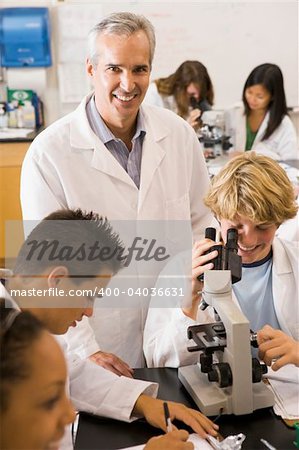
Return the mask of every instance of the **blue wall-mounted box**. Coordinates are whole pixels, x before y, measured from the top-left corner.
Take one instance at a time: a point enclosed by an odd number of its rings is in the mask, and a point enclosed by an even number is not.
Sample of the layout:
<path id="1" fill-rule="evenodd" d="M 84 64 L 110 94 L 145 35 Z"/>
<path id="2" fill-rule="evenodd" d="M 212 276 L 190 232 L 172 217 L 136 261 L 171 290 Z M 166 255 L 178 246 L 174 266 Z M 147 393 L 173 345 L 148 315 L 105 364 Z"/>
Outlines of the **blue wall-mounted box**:
<path id="1" fill-rule="evenodd" d="M 4 8 L 0 9 L 0 43 L 1 65 L 4 67 L 47 67 L 51 65 L 50 34 L 50 24 L 48 8 L 43 8 L 27 7 L 21 8 L 18 7 L 14 8 Z"/>

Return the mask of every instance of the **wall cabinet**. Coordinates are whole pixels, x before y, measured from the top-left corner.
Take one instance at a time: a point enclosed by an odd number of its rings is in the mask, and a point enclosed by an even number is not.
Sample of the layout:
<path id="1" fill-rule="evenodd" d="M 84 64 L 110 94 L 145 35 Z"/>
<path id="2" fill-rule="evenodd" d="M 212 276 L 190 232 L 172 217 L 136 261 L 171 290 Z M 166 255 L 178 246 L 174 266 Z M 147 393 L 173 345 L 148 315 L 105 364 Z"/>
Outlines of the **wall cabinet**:
<path id="1" fill-rule="evenodd" d="M 12 245 L 7 246 L 5 241 L 7 237 L 5 228 L 8 220 L 16 220 L 21 221 L 22 218 L 20 202 L 20 180 L 21 166 L 25 155 L 31 142 L 2 142 L 0 145 L 0 267 L 4 267 L 5 258 L 11 259 L 15 256 Z M 9 239 L 13 238 L 14 242 L 13 243 L 15 248 L 18 248 L 22 242 L 23 236 L 20 236 L 20 232 L 15 231 L 13 236 L 9 236 Z M 16 230 L 22 229 L 18 226 Z"/>

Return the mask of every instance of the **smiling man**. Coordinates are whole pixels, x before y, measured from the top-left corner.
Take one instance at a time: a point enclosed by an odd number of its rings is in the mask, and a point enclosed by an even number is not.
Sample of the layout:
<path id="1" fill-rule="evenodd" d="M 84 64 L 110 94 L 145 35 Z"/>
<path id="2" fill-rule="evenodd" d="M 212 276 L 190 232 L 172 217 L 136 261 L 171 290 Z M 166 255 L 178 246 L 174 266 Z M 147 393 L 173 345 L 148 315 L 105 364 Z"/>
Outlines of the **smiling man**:
<path id="1" fill-rule="evenodd" d="M 123 11 L 106 16 L 89 32 L 86 68 L 94 89 L 81 103 L 75 111 L 51 125 L 36 138 L 27 153 L 22 167 L 21 188 L 21 200 L 24 219 L 40 219 L 57 209 L 77 207 L 97 212 L 112 221 L 130 221 L 136 229 L 141 227 L 144 221 L 159 221 L 159 229 L 165 228 L 167 236 L 172 240 L 174 233 L 170 221 L 185 222 L 195 238 L 203 237 L 205 227 L 210 226 L 213 219 L 209 210 L 204 206 L 202 199 L 209 186 L 209 177 L 198 138 L 188 123 L 174 113 L 163 108 L 142 104 L 148 87 L 155 48 L 155 33 L 152 25 L 145 17 Z M 115 299 L 117 306 L 111 309 L 111 299 L 103 299 L 96 308 L 92 323 L 96 338 L 101 348 L 116 354 L 134 367 L 144 366 L 142 346 L 143 342 L 143 329 L 148 307 L 148 298 L 132 297 L 122 294 Z M 81 348 L 87 334 L 84 322 L 69 334 L 69 344 L 82 349 L 82 356 L 87 357 L 91 354 Z M 130 287 L 151 288 L 159 271 L 142 279 L 136 268 Z M 102 356 L 98 355 L 97 362 L 103 364 Z M 116 285 L 120 292 L 128 290 Z"/>
<path id="2" fill-rule="evenodd" d="M 124 35 L 107 34 L 107 33 L 96 35 L 96 28 L 90 36 L 90 41 L 93 37 L 96 43 L 96 53 L 90 56 L 87 61 L 87 71 L 91 78 L 94 86 L 95 92 L 94 102 L 96 107 L 95 116 L 99 114 L 106 125 L 112 133 L 123 141 L 129 153 L 133 148 L 134 142 L 132 142 L 136 129 L 136 120 L 140 106 L 147 90 L 149 84 L 151 57 L 150 43 L 145 31 L 141 30 L 135 32 L 124 39 Z"/>

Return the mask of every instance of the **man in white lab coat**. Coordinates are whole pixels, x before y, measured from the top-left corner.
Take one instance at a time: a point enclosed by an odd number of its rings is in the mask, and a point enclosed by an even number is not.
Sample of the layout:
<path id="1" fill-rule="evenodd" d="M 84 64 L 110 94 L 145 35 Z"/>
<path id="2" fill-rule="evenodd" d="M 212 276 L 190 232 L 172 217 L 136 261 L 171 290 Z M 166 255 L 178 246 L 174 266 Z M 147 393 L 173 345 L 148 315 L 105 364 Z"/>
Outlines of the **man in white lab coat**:
<path id="1" fill-rule="evenodd" d="M 95 90 L 85 98 L 75 111 L 51 125 L 35 139 L 26 155 L 22 168 L 21 185 L 21 200 L 24 219 L 39 219 L 56 209 L 79 207 L 97 212 L 111 220 L 129 220 L 133 221 L 154 220 L 163 223 L 181 220 L 191 223 L 193 236 L 199 237 L 212 220 L 212 216 L 201 200 L 209 186 L 208 174 L 199 142 L 192 128 L 176 114 L 158 107 L 141 105 L 148 87 L 155 44 L 154 30 L 150 22 L 144 17 L 129 13 L 115 13 L 105 18 L 90 32 L 87 71 Z M 92 325 L 98 342 L 103 349 L 110 351 L 125 359 L 133 368 L 144 365 L 142 349 L 143 331 L 149 302 L 140 297 L 128 307 L 110 308 L 103 302 L 104 308 L 96 307 Z M 92 355 L 82 344 L 90 331 L 85 323 L 69 335 L 69 345 L 79 348 L 82 358 Z M 103 364 L 102 353 L 95 357 L 99 364 Z M 134 281 L 133 288 L 138 287 L 138 276 L 137 272 Z M 126 305 L 127 295 L 118 301 Z M 172 231 L 170 226 L 167 233 L 171 235 Z M 114 371 L 113 362 L 110 366 Z"/>
<path id="2" fill-rule="evenodd" d="M 0 283 L 0 296 L 12 301 L 15 307 L 29 311 L 39 318 L 53 334 L 63 335 L 69 327 L 76 327 L 84 316 L 90 317 L 93 312 L 93 297 L 106 286 L 109 280 L 123 265 L 123 249 L 120 239 L 106 220 L 93 213 L 84 213 L 78 209 L 56 211 L 48 216 L 35 227 L 24 242 L 17 257 L 13 275 L 8 281 L 6 289 Z M 130 421 L 143 416 L 153 425 L 164 429 L 165 421 L 163 410 L 163 402 L 154 398 L 157 393 L 157 384 L 116 375 L 88 360 L 82 360 L 73 352 L 69 353 L 64 336 L 58 338 L 67 355 L 70 381 L 70 395 L 77 410 L 126 421 Z M 200 413 L 173 402 L 169 402 L 172 415 L 185 422 L 202 435 L 216 429 L 208 419 Z M 99 253 L 102 248 L 105 252 Z"/>

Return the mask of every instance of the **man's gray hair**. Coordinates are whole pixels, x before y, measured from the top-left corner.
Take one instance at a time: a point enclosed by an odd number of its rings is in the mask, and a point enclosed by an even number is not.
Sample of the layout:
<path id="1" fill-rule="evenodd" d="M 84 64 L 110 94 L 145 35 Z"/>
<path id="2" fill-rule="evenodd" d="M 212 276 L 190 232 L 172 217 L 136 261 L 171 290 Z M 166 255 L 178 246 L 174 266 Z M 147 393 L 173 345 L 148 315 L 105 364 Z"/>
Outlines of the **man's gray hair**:
<path id="1" fill-rule="evenodd" d="M 90 30 L 88 37 L 88 56 L 95 67 L 98 62 L 97 38 L 102 34 L 111 34 L 131 36 L 132 34 L 141 30 L 144 31 L 149 41 L 150 49 L 150 65 L 151 67 L 154 54 L 156 41 L 155 38 L 155 31 L 153 26 L 147 18 L 143 16 L 128 12 L 120 12 L 116 13 L 113 13 L 105 17 L 96 25 Z"/>

